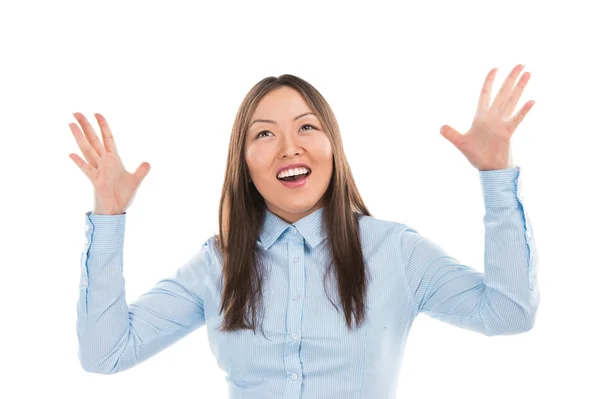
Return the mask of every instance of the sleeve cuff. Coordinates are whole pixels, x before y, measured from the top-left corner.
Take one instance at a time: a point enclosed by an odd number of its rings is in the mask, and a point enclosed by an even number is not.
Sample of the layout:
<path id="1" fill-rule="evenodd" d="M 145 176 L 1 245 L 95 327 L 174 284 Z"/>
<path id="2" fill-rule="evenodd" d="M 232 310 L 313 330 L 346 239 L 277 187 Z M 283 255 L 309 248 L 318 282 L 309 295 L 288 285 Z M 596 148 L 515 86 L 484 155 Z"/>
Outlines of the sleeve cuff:
<path id="1" fill-rule="evenodd" d="M 521 172 L 521 167 L 517 165 L 516 167 L 495 170 L 479 171 L 480 181 L 482 189 L 485 207 L 492 207 L 515 206 L 518 204 L 517 191 L 521 184 L 520 176 Z"/>
<path id="2" fill-rule="evenodd" d="M 119 215 L 103 215 L 93 214 L 91 210 L 86 213 L 85 233 L 86 237 L 85 246 L 85 251 L 110 252 L 119 251 L 123 250 L 126 219 L 126 212 Z"/>

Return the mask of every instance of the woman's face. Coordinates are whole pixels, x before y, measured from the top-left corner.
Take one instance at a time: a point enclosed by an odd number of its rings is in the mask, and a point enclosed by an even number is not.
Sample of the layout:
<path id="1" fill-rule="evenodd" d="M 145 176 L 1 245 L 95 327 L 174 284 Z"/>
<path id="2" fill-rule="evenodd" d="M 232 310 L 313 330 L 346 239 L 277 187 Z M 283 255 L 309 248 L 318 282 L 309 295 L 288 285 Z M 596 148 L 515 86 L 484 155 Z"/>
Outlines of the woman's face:
<path id="1" fill-rule="evenodd" d="M 270 92 L 262 98 L 251 119 L 251 124 L 246 134 L 245 147 L 245 158 L 253 183 L 264 199 L 268 209 L 289 223 L 293 223 L 323 206 L 324 202 L 323 196 L 331 180 L 333 165 L 331 144 L 320 122 L 297 91 L 287 86 L 282 86 Z M 287 184 L 277 177 L 279 170 L 287 164 L 305 163 L 310 171 L 309 176 L 302 181 Z"/>

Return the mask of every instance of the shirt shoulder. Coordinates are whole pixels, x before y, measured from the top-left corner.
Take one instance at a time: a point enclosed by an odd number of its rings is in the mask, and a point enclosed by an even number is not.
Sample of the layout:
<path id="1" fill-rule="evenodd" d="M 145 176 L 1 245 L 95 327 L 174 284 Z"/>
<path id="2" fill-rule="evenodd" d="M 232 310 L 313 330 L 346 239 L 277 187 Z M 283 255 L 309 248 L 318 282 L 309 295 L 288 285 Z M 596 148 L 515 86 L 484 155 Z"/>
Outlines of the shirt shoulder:
<path id="1" fill-rule="evenodd" d="M 389 241 L 397 245 L 401 240 L 404 233 L 411 232 L 418 233 L 415 229 L 399 221 L 385 220 L 372 216 L 360 214 L 359 217 L 359 230 L 363 241 L 363 245 L 378 243 L 380 244 L 384 241 Z"/>
<path id="2" fill-rule="evenodd" d="M 396 229 L 397 231 L 401 231 L 409 226 L 401 222 L 389 220 L 380 219 L 369 215 L 359 214 L 359 227 L 362 233 L 363 230 L 370 233 L 374 233 L 379 232 L 383 234 L 388 233 L 392 230 Z"/>
<path id="3" fill-rule="evenodd" d="M 218 235 L 215 234 L 207 238 L 203 243 L 199 252 L 203 252 L 206 259 L 211 264 L 217 264 L 222 262 L 223 257 L 219 249 L 218 240 Z"/>

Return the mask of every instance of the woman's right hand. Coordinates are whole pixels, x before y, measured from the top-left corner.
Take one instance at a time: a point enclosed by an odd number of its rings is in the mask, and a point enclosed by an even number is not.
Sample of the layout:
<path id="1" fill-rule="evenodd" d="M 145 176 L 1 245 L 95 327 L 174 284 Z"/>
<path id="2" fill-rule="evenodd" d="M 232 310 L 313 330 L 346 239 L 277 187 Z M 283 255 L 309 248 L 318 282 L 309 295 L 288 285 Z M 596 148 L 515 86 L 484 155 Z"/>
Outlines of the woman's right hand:
<path id="1" fill-rule="evenodd" d="M 77 123 L 69 123 L 70 128 L 80 149 L 88 163 L 72 152 L 69 156 L 94 185 L 94 203 L 93 214 L 119 215 L 125 212 L 131 203 L 139 186 L 150 171 L 150 164 L 143 161 L 133 174 L 126 171 L 118 154 L 114 138 L 105 118 L 99 114 L 95 115 L 102 134 L 104 145 L 99 139 L 91 125 L 83 114 L 77 112 L 73 114 L 83 129 L 83 134 Z"/>

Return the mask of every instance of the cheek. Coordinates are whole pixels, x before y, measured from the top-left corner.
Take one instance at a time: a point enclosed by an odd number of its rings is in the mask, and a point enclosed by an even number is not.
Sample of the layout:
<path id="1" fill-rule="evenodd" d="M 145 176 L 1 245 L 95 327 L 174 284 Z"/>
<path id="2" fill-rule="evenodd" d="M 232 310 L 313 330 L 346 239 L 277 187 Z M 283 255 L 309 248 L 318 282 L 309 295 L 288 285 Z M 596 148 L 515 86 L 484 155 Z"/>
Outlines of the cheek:
<path id="1" fill-rule="evenodd" d="M 259 148 L 255 147 L 249 147 L 245 154 L 245 158 L 250 174 L 253 179 L 260 179 L 267 178 L 269 173 L 269 158 L 265 151 Z"/>
<path id="2" fill-rule="evenodd" d="M 331 145 L 328 139 L 325 136 L 313 149 L 313 153 L 317 161 L 324 166 L 328 168 L 332 168 L 332 164 L 333 158 Z"/>
<path id="3" fill-rule="evenodd" d="M 318 166 L 318 174 L 314 176 L 315 180 L 314 183 L 321 188 L 321 187 L 329 185 L 332 176 L 333 168 L 333 158 L 332 149 L 328 139 L 326 138 L 315 143 L 309 150 L 312 155 L 308 158 Z"/>

